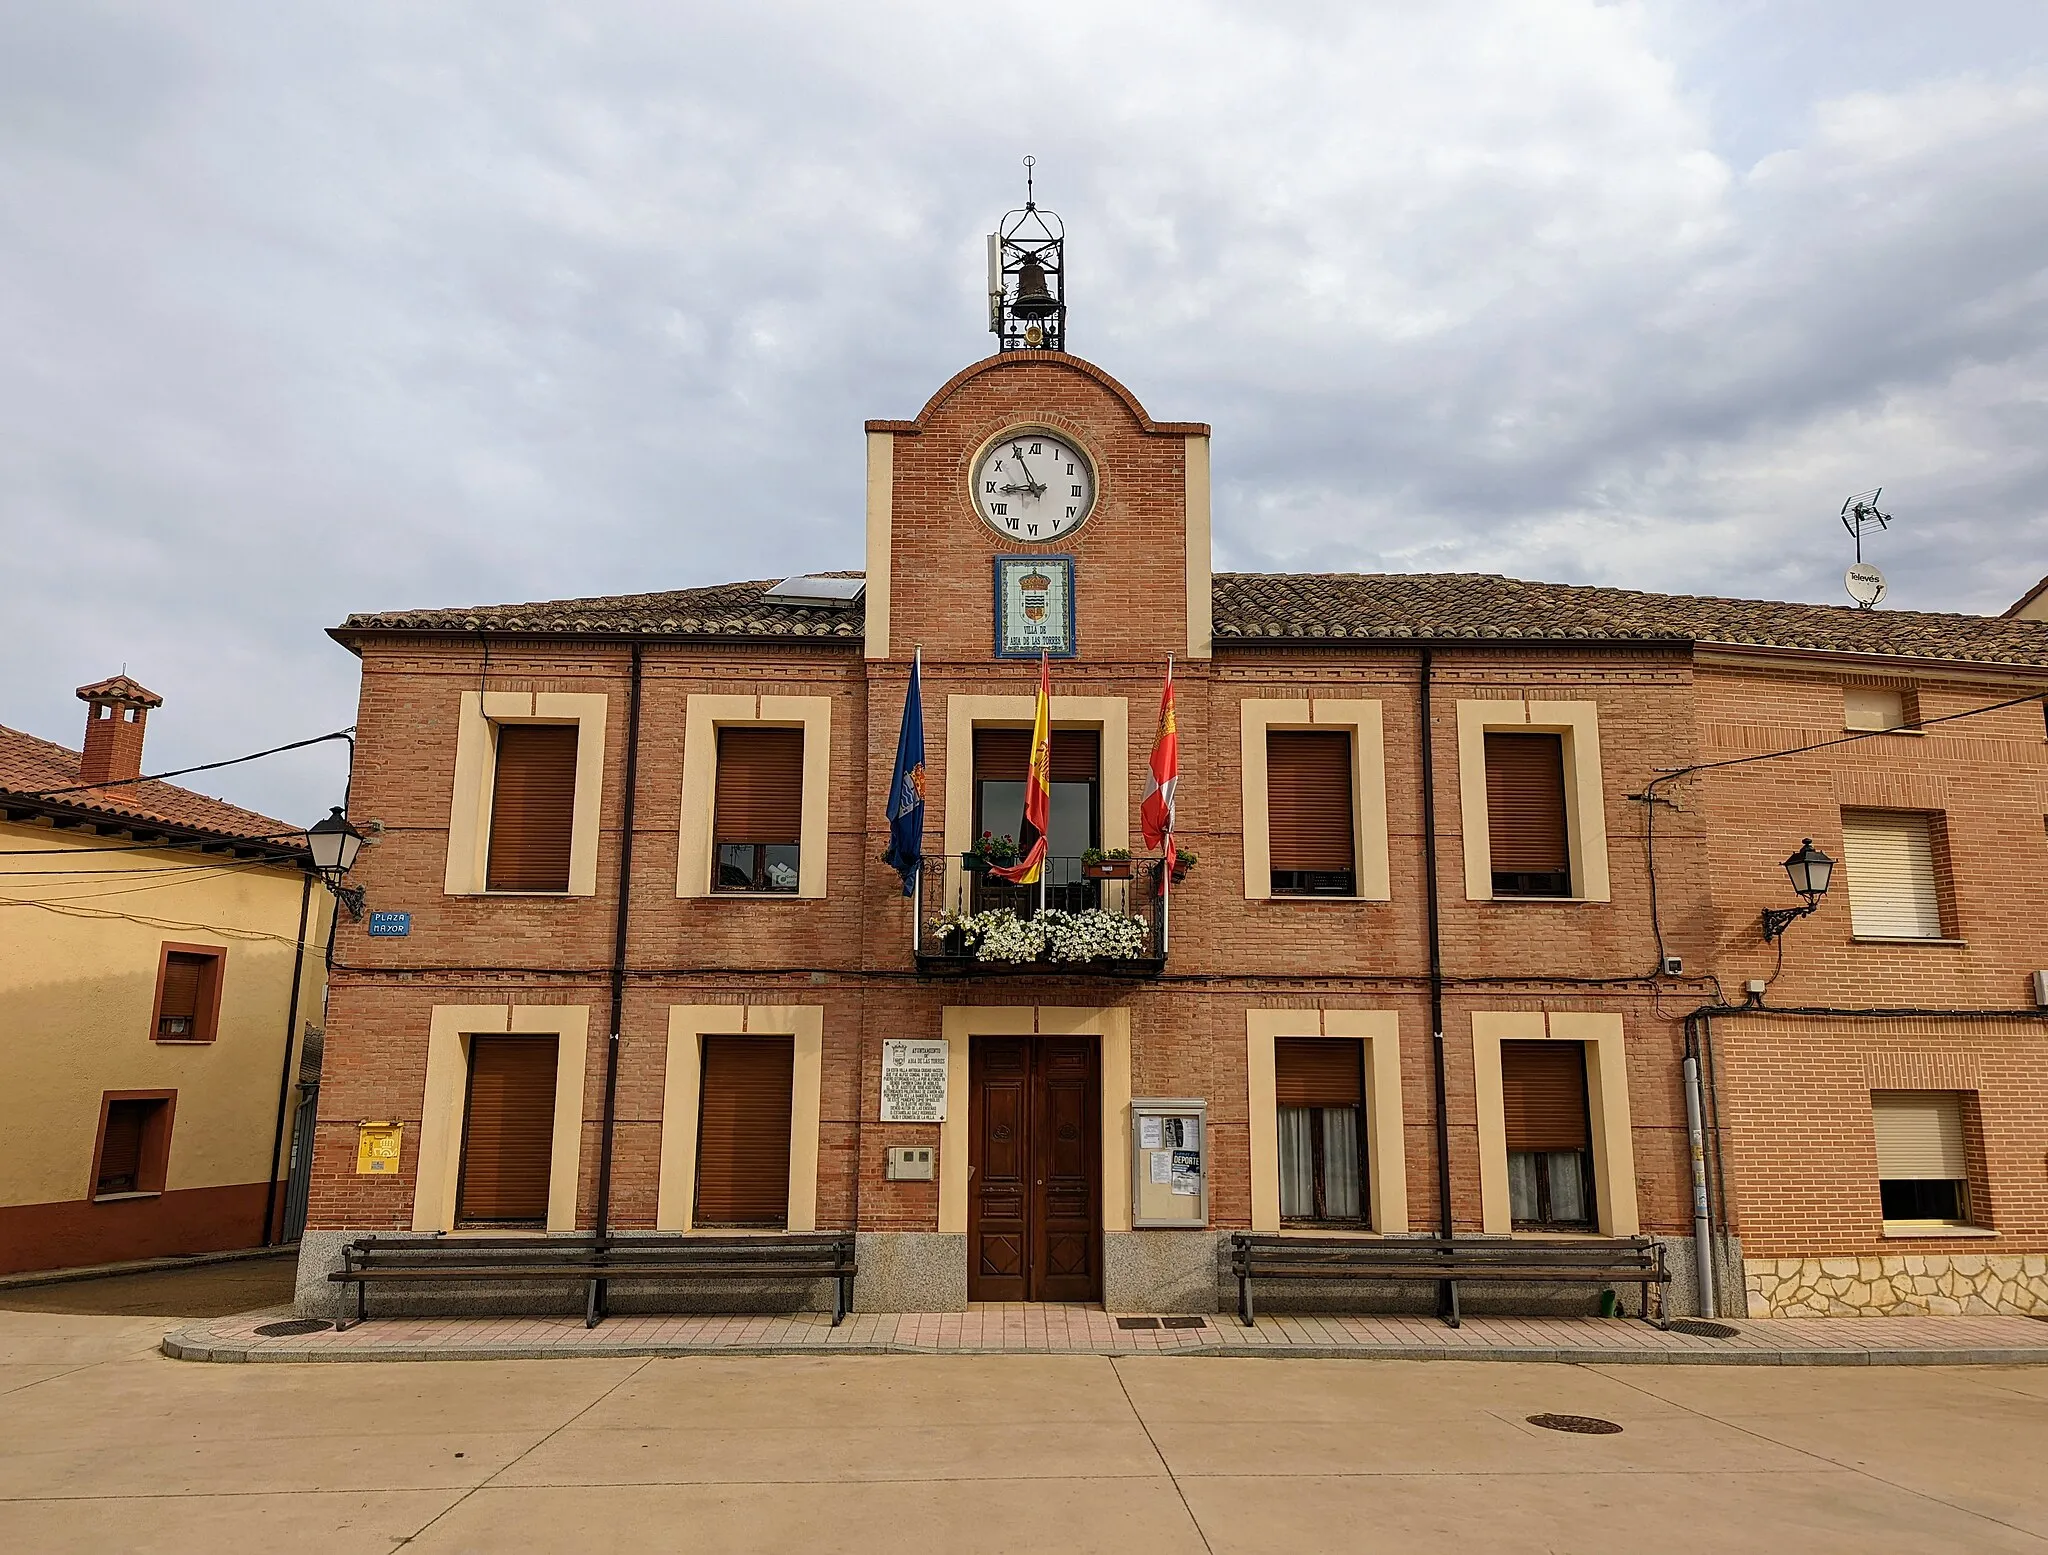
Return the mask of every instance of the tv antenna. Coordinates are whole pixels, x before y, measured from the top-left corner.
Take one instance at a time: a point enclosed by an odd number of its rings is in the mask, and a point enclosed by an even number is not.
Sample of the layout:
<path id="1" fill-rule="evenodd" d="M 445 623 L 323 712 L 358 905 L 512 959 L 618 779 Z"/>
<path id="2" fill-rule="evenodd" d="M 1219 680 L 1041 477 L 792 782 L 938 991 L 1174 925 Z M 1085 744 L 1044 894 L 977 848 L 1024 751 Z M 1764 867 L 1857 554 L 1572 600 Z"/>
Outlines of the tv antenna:
<path id="1" fill-rule="evenodd" d="M 1888 586 L 1881 571 L 1873 564 L 1866 564 L 1862 557 L 1862 539 L 1867 530 L 1887 530 L 1893 518 L 1879 509 L 1877 503 L 1882 493 L 1882 487 L 1850 496 L 1844 503 L 1840 513 L 1841 523 L 1851 535 L 1855 545 L 1855 562 L 1845 575 L 1845 588 L 1859 609 L 1873 609 L 1885 596 Z"/>

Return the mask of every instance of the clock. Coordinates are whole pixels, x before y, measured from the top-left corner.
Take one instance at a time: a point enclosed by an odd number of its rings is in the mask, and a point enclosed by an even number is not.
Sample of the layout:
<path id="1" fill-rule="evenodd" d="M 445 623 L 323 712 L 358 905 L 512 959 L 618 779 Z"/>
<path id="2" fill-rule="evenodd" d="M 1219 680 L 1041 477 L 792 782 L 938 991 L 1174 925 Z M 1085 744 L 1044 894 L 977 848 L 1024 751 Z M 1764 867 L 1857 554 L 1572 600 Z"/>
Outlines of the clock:
<path id="1" fill-rule="evenodd" d="M 1076 531 L 1089 517 L 1096 495 L 1095 474 L 1087 455 L 1070 438 L 1038 429 L 1008 431 L 985 447 L 973 467 L 972 492 L 980 518 L 996 533 L 1013 542 L 1046 543 L 1060 540 Z"/>

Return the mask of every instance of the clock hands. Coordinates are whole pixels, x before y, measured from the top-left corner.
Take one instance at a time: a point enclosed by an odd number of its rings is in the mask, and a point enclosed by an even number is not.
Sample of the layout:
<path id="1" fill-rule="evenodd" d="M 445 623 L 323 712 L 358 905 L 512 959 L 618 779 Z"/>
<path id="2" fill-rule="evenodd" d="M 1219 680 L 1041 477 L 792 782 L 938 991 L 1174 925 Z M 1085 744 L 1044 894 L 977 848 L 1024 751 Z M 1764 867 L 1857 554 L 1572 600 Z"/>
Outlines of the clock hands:
<path id="1" fill-rule="evenodd" d="M 1013 445 L 1013 454 L 1030 484 L 1023 489 L 1035 497 L 1042 497 L 1048 489 L 1043 483 L 1038 482 L 1036 478 L 1029 470 L 1025 462 L 1021 445 Z"/>

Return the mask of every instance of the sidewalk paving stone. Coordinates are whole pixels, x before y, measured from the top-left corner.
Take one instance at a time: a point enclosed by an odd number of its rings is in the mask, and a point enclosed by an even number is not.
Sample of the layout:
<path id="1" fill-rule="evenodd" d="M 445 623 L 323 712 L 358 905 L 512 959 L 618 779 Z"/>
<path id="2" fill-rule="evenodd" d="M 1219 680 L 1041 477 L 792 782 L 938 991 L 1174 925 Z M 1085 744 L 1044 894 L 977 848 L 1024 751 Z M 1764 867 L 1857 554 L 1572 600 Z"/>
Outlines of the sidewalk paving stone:
<path id="1" fill-rule="evenodd" d="M 345 1330 L 268 1338 L 255 1330 L 290 1313 L 274 1309 L 197 1322 L 166 1335 L 162 1351 L 175 1359 L 226 1362 L 294 1362 L 784 1353 L 1202 1355 L 1764 1365 L 2048 1364 L 2048 1322 L 2013 1316 L 1730 1320 L 1734 1338 L 1700 1338 L 1632 1320 L 1468 1316 L 1459 1330 L 1424 1315 L 1271 1315 L 1246 1328 L 1230 1315 L 1209 1316 L 1200 1328 L 1124 1328 L 1116 1315 L 1088 1305 L 985 1304 L 958 1313 L 855 1313 L 836 1329 L 824 1314 L 762 1315 L 633 1314 L 616 1316 L 589 1330 L 578 1316 L 375 1318 Z"/>

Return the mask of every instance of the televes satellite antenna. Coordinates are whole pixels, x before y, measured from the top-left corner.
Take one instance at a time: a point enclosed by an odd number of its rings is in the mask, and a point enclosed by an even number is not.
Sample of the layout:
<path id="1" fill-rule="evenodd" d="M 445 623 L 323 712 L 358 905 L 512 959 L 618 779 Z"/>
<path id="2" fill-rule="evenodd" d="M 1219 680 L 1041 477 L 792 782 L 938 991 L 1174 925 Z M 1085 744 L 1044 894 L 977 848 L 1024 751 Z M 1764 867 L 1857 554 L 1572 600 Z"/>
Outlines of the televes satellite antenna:
<path id="1" fill-rule="evenodd" d="M 1855 541 L 1855 562 L 1845 575 L 1845 588 L 1859 609 L 1873 609 L 1885 596 L 1888 584 L 1879 568 L 1862 560 L 1861 547 L 1863 535 L 1869 529 L 1886 530 L 1893 519 L 1875 506 L 1883 488 L 1878 488 L 1849 497 L 1841 508 L 1841 522 Z"/>

